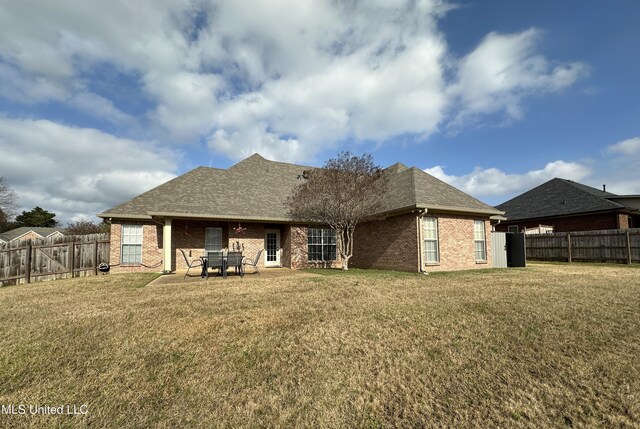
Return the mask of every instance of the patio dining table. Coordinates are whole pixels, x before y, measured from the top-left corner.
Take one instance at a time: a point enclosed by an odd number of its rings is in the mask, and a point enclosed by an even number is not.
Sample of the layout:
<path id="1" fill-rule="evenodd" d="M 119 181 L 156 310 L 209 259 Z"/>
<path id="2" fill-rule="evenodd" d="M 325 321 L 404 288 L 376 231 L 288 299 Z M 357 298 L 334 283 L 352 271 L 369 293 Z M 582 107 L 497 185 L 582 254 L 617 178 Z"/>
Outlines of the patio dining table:
<path id="1" fill-rule="evenodd" d="M 208 267 L 209 269 L 208 260 L 208 254 L 203 256 L 199 256 L 202 262 L 202 268 L 201 277 L 205 278 L 209 278 Z M 222 256 L 222 261 L 223 265 L 221 268 L 222 273 L 222 277 L 226 279 L 227 275 L 228 263 L 228 252 L 224 252 Z M 238 273 L 238 269 L 239 267 L 239 275 L 243 276 L 242 266 L 241 265 L 238 267 L 236 265 L 236 273 Z M 240 254 L 241 261 L 244 257 Z"/>

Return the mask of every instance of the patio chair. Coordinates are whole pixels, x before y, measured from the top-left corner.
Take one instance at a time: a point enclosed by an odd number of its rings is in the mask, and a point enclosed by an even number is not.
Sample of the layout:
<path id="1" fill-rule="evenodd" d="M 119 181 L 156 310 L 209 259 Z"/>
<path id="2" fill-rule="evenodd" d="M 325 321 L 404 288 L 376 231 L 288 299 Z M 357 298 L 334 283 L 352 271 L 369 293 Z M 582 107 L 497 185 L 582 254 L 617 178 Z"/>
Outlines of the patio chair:
<path id="1" fill-rule="evenodd" d="M 244 275 L 242 264 L 243 262 L 243 257 L 241 252 L 228 252 L 227 259 L 227 267 L 234 267 L 234 271 L 242 276 Z"/>
<path id="2" fill-rule="evenodd" d="M 252 260 L 247 259 L 249 258 L 245 258 L 243 262 L 243 271 L 247 271 L 244 267 L 248 265 L 253 267 L 255 271 L 253 272 L 259 275 L 260 275 L 259 271 L 258 266 L 259 261 L 264 249 L 260 249 L 257 254 L 255 258 Z"/>
<path id="3" fill-rule="evenodd" d="M 207 272 L 206 276 L 208 279 L 208 269 L 211 268 L 217 269 L 221 272 L 224 268 L 224 259 L 222 251 L 211 251 L 207 253 Z"/>
<path id="4" fill-rule="evenodd" d="M 198 267 L 202 267 L 202 261 L 199 259 L 194 259 L 190 261 L 185 252 L 183 249 L 179 249 L 181 252 L 188 267 L 188 269 L 184 277 L 185 278 L 187 277 L 190 270 L 190 269 Z"/>

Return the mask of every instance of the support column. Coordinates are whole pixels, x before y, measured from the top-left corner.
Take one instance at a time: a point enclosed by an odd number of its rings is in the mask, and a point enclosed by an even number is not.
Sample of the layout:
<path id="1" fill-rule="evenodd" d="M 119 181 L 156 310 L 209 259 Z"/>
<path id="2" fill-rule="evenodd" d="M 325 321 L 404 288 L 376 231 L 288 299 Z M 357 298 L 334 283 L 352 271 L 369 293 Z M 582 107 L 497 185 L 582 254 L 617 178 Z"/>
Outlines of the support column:
<path id="1" fill-rule="evenodd" d="M 172 271 L 172 239 L 171 235 L 172 229 L 171 225 L 172 223 L 172 219 L 166 219 L 163 228 L 163 259 L 164 263 L 163 272 L 167 273 Z"/>

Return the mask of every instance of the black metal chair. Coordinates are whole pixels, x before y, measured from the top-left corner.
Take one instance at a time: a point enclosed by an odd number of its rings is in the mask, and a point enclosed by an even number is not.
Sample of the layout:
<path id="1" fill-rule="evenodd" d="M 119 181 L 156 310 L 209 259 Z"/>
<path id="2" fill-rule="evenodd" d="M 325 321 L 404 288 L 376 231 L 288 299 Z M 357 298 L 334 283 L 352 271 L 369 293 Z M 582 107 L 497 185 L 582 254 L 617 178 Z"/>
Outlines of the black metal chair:
<path id="1" fill-rule="evenodd" d="M 234 267 L 234 271 L 242 277 L 244 274 L 242 264 L 243 266 L 243 259 L 242 252 L 228 252 L 227 257 L 227 267 Z"/>
<path id="2" fill-rule="evenodd" d="M 253 271 L 259 275 L 259 271 L 258 266 L 259 261 L 264 249 L 260 249 L 257 254 L 254 260 L 250 260 L 246 257 L 243 262 L 243 272 L 246 271 L 244 267 L 248 265 L 253 267 L 255 271 Z"/>
<path id="3" fill-rule="evenodd" d="M 185 278 L 187 277 L 190 270 L 190 269 L 198 267 L 202 267 L 202 261 L 199 259 L 195 259 L 190 261 L 185 252 L 183 249 L 179 249 L 181 252 L 188 267 L 188 269 L 184 277 Z"/>
<path id="4" fill-rule="evenodd" d="M 207 265 L 206 276 L 208 279 L 208 269 L 211 268 L 217 269 L 224 274 L 225 267 L 223 253 L 222 251 L 211 251 L 207 253 Z"/>

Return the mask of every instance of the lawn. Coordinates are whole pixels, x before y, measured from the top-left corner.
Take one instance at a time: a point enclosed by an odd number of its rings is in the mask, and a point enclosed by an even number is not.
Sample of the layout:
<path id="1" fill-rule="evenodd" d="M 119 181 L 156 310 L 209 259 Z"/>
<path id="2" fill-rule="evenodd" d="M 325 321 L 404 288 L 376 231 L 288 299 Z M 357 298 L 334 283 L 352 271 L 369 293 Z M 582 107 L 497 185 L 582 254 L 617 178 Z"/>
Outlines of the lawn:
<path id="1" fill-rule="evenodd" d="M 0 405 L 86 405 L 86 415 L 28 415 L 0 415 L 0 427 L 22 428 L 61 427 L 123 428 L 244 427 L 318 427 L 322 428 L 385 427 L 640 427 L 640 270 L 634 267 L 554 264 L 533 264 L 526 269 L 492 270 L 425 275 L 362 271 L 319 273 L 315 271 L 277 277 L 253 276 L 225 281 L 219 278 L 175 284 L 152 282 L 154 274 L 111 275 L 0 288 Z"/>

